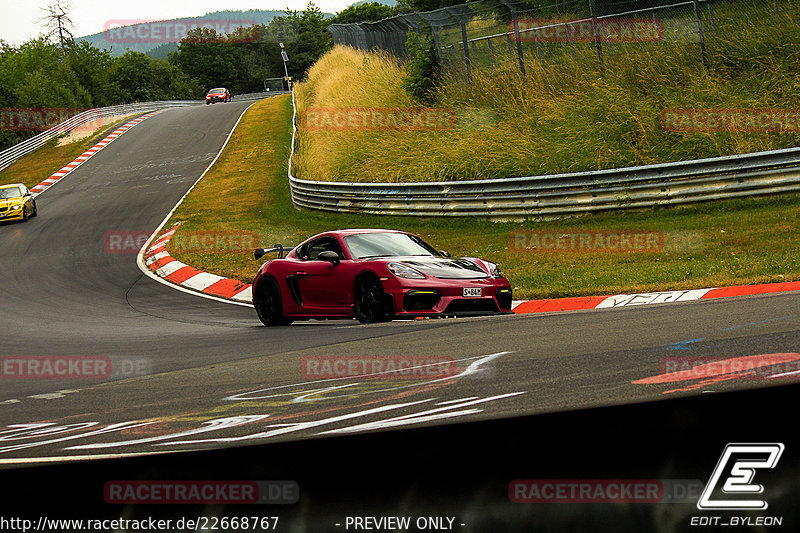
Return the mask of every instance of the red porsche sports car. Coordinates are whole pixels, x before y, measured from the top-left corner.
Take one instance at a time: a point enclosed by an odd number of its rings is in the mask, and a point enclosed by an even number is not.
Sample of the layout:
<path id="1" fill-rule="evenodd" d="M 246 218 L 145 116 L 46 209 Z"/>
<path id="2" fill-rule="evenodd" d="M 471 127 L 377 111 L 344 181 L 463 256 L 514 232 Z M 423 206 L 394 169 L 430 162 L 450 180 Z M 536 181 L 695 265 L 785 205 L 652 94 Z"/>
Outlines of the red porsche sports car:
<path id="1" fill-rule="evenodd" d="M 365 229 L 350 229 L 321 233 L 296 246 L 283 257 L 283 252 L 290 250 L 277 244 L 273 249 L 257 249 L 254 256 L 258 259 L 269 253 L 279 253 L 279 258 L 264 262 L 253 281 L 253 304 L 262 323 L 269 326 L 290 324 L 293 320 L 317 318 L 355 318 L 364 323 L 387 321 L 398 317 L 479 315 L 511 312 L 512 292 L 509 282 L 494 263 L 475 258 L 452 258 L 446 252 L 438 251 L 417 236 L 402 231 Z"/>

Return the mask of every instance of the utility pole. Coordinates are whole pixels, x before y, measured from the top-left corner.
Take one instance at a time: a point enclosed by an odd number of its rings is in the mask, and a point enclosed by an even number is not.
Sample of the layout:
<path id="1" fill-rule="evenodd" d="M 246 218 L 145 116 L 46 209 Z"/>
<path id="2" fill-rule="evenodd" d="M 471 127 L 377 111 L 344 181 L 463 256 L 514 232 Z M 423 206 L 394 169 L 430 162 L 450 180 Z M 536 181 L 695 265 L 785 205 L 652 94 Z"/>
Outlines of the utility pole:
<path id="1" fill-rule="evenodd" d="M 287 64 L 288 56 L 284 48 L 284 42 L 279 42 L 281 50 L 281 55 L 283 62 L 285 73 L 285 78 L 287 85 L 287 89 L 291 91 L 290 77 L 289 79 Z"/>

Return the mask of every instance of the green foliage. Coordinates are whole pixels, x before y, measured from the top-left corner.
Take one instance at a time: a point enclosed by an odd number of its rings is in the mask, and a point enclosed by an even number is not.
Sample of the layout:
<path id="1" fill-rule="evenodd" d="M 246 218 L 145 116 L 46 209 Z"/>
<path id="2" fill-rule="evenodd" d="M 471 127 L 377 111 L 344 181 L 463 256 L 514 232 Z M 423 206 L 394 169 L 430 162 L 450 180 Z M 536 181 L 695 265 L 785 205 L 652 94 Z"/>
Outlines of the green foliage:
<path id="1" fill-rule="evenodd" d="M 401 86 L 418 102 L 431 105 L 437 101 L 437 92 L 441 82 L 441 70 L 433 39 L 429 36 L 421 36 L 410 30 L 407 38 L 406 45 L 411 58 L 405 65 L 405 75 Z"/>
<path id="2" fill-rule="evenodd" d="M 464 0 L 399 0 L 397 6 L 400 12 L 427 11 L 438 9 L 443 7 L 447 7 L 459 4 L 464 3 Z"/>
<path id="3" fill-rule="evenodd" d="M 382 3 L 373 1 L 359 4 L 354 4 L 344 9 L 338 13 L 333 18 L 328 19 L 328 23 L 338 23 L 342 24 L 369 21 L 376 21 L 396 15 L 398 11 L 396 7 L 390 7 Z"/>
<path id="4" fill-rule="evenodd" d="M 332 47 L 332 35 L 326 30 L 330 20 L 325 18 L 325 14 L 310 1 L 305 10 L 300 12 L 291 10 L 286 10 L 286 16 L 274 18 L 267 28 L 267 38 L 283 42 L 290 60 L 287 64 L 289 75 L 298 78 L 303 76 L 309 67 L 315 63 L 320 57 Z"/>

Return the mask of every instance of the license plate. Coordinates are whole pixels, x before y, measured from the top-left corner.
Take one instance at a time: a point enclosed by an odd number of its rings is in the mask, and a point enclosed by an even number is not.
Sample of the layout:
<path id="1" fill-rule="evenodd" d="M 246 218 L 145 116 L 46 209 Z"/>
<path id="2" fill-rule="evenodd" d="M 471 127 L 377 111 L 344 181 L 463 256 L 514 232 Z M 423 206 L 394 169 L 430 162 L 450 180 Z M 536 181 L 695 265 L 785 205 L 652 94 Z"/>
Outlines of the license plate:
<path id="1" fill-rule="evenodd" d="M 468 288 L 463 288 L 462 291 L 463 297 L 482 297 L 482 287 L 470 287 Z"/>

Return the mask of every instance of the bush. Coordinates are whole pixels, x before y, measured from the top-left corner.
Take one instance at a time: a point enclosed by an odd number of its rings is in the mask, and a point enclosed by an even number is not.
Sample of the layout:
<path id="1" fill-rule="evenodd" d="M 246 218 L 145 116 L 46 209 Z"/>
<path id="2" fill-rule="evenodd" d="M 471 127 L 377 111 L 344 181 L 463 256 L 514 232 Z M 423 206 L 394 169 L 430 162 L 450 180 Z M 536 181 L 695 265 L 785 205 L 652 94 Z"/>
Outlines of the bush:
<path id="1" fill-rule="evenodd" d="M 415 101 L 430 105 L 436 103 L 438 90 L 441 82 L 441 70 L 433 39 L 429 36 L 422 37 L 413 31 L 409 31 L 406 44 L 411 56 L 405 68 L 405 76 L 401 86 L 410 94 Z"/>

